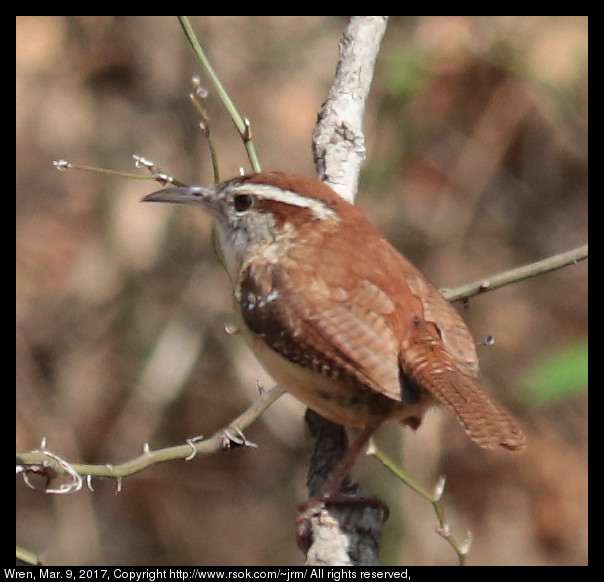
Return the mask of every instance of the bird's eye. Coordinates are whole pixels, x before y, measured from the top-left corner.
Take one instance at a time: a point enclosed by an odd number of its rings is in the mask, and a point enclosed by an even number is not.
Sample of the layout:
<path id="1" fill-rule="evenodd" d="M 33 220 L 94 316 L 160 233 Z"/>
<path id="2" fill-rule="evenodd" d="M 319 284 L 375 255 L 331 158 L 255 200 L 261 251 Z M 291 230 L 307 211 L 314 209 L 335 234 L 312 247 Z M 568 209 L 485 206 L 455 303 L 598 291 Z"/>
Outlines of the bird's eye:
<path id="1" fill-rule="evenodd" d="M 253 204 L 253 197 L 248 194 L 239 194 L 234 197 L 233 205 L 237 212 L 244 212 L 248 210 Z"/>

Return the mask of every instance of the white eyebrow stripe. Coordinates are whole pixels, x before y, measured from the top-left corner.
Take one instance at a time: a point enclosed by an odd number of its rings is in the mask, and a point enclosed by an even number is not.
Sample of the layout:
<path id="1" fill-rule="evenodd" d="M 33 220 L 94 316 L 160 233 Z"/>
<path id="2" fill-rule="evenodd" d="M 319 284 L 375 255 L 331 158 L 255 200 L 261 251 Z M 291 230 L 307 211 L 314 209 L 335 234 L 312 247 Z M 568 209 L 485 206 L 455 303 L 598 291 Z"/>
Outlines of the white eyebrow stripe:
<path id="1" fill-rule="evenodd" d="M 337 213 L 326 203 L 320 200 L 308 197 L 292 191 L 265 184 L 251 184 L 245 183 L 232 188 L 233 192 L 252 195 L 257 197 L 284 203 L 303 208 L 307 208 L 313 213 L 314 217 L 321 220 L 328 219 L 339 219 Z"/>

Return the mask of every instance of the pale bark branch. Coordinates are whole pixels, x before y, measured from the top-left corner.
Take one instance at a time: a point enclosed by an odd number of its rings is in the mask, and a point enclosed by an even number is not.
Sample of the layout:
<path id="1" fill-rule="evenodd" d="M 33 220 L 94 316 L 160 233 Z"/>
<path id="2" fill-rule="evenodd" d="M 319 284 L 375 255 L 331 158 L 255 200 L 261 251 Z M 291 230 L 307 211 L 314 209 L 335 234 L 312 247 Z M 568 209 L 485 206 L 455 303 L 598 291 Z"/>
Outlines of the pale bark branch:
<path id="1" fill-rule="evenodd" d="M 353 203 L 357 190 L 360 171 L 365 158 L 365 139 L 363 129 L 364 111 L 373 76 L 374 67 L 381 41 L 385 32 L 388 16 L 352 16 L 340 40 L 340 52 L 333 83 L 326 101 L 321 108 L 313 135 L 313 152 L 317 176 L 347 200 Z M 321 512 L 305 521 L 303 532 L 297 531 L 298 543 L 306 552 L 306 566 L 379 566 L 378 553 L 382 527 L 382 513 L 380 509 L 362 504 L 339 504 L 325 507 Z M 329 474 L 324 469 L 338 465 L 347 448 L 347 436 L 344 428 L 307 411 L 307 424 L 315 444 L 309 468 L 309 495 L 316 494 Z M 348 495 L 364 495 L 359 487 L 353 484 L 345 490 Z"/>
<path id="2" fill-rule="evenodd" d="M 352 202 L 356 195 L 360 170 L 365 158 L 365 139 L 362 125 L 365 106 L 373 76 L 374 67 L 381 41 L 386 30 L 388 16 L 352 16 L 340 40 L 340 51 L 334 79 L 326 101 L 321 108 L 312 138 L 314 163 L 318 178 L 329 185 L 344 198 Z"/>

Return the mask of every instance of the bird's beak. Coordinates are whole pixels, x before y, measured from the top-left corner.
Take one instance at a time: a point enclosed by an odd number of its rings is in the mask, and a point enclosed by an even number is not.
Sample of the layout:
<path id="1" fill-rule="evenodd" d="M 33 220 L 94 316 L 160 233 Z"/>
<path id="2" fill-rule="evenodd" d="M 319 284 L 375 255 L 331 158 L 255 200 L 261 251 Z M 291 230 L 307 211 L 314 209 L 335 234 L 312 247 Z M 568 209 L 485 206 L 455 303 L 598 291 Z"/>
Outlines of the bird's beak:
<path id="1" fill-rule="evenodd" d="M 215 197 L 215 190 L 212 188 L 207 188 L 199 186 L 189 186 L 185 187 L 172 187 L 159 190 L 151 193 L 142 198 L 141 202 L 154 202 L 197 205 L 211 211 L 213 205 L 212 203 Z"/>

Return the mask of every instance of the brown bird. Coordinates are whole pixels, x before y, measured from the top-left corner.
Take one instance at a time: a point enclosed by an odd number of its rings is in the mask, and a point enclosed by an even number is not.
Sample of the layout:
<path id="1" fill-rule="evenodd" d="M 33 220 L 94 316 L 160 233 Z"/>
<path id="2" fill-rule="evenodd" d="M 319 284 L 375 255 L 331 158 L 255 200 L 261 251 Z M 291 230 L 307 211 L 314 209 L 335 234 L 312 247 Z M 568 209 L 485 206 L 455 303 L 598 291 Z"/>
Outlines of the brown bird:
<path id="1" fill-rule="evenodd" d="M 352 448 L 348 465 L 337 472 L 331 483 L 342 480 L 355 456 L 381 422 L 394 419 L 417 430 L 427 409 L 439 403 L 454 413 L 470 438 L 482 448 L 502 447 L 514 451 L 523 449 L 526 439 L 513 418 L 477 383 L 478 361 L 475 342 L 459 314 L 407 259 L 392 247 L 365 215 L 326 185 L 314 179 L 286 173 L 273 172 L 241 176 L 210 187 L 172 187 L 149 194 L 142 200 L 197 205 L 215 218 L 219 251 L 231 279 L 238 327 L 258 360 L 279 384 L 307 406 L 337 424 L 365 429 Z"/>

